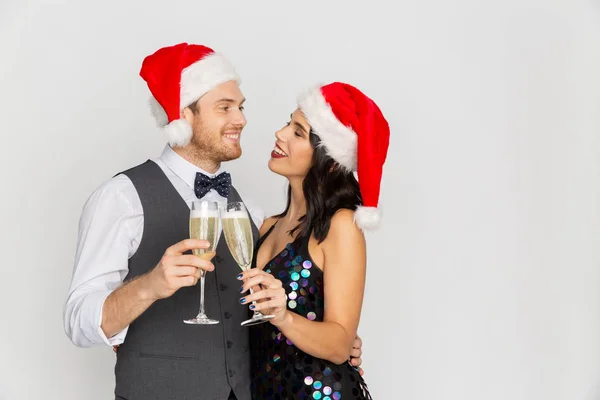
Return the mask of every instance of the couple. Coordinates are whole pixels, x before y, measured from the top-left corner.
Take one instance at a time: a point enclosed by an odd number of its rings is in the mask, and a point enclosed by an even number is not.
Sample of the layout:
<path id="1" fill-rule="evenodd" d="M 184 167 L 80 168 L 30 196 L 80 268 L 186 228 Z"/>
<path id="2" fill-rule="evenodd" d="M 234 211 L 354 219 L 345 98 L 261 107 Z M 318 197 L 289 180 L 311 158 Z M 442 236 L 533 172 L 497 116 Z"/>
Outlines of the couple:
<path id="1" fill-rule="evenodd" d="M 65 330 L 74 343 L 82 347 L 101 345 L 118 346 L 115 370 L 117 399 L 363 399 L 371 397 L 357 369 L 346 362 L 351 356 L 360 357 L 360 339 L 355 340 L 364 290 L 366 259 L 363 229 L 377 227 L 379 187 L 389 139 L 389 127 L 376 104 L 356 88 L 339 82 L 312 89 L 301 96 L 289 122 L 278 131 L 268 168 L 290 180 L 286 211 L 266 220 L 261 210 L 244 199 L 250 214 L 256 249 L 253 268 L 242 275 L 222 239 L 212 262 L 189 255 L 191 249 L 208 247 L 207 242 L 188 239 L 189 203 L 199 198 L 223 203 L 243 200 L 220 163 L 241 157 L 240 134 L 246 123 L 238 77 L 228 60 L 205 46 L 180 44 L 158 50 L 144 60 L 140 74 L 151 90 L 155 113 L 170 142 L 160 157 L 119 174 L 98 188 L 88 200 L 82 213 L 73 279 L 64 310 Z M 201 270 L 208 271 L 205 290 L 207 313 L 222 321 L 218 325 L 195 327 L 182 323 L 196 314 L 199 300 L 198 280 Z M 249 328 L 240 327 L 255 299 L 256 309 L 276 316 L 269 322 Z M 352 358 L 353 365 L 358 367 L 361 358 Z M 249 287 L 261 288 L 250 296 Z"/>

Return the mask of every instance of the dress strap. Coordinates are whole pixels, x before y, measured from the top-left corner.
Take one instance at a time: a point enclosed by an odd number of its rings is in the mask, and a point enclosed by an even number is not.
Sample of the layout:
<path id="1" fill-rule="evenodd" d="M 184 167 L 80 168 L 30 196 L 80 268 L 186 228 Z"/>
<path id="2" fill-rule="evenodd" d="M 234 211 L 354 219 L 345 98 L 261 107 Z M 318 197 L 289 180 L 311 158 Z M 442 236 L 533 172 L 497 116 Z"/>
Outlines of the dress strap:
<path id="1" fill-rule="evenodd" d="M 264 241 L 271 233 L 279 221 L 279 219 L 276 220 L 276 221 L 262 237 L 261 236 L 257 242 L 257 244 L 256 248 L 260 247 Z"/>

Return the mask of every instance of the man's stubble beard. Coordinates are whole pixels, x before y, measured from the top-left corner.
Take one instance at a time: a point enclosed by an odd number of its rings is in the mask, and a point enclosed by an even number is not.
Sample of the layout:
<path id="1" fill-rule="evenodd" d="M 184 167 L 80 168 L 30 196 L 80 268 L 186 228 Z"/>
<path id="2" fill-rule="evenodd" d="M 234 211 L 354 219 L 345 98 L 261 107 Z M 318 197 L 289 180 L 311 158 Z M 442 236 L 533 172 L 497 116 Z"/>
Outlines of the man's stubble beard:
<path id="1" fill-rule="evenodd" d="M 210 161 L 216 163 L 231 161 L 237 159 L 241 156 L 241 147 L 236 151 L 229 148 L 222 142 L 224 128 L 216 135 L 215 135 L 209 131 L 200 123 L 195 127 L 193 136 L 190 141 L 189 150 L 191 156 L 198 161 Z"/>

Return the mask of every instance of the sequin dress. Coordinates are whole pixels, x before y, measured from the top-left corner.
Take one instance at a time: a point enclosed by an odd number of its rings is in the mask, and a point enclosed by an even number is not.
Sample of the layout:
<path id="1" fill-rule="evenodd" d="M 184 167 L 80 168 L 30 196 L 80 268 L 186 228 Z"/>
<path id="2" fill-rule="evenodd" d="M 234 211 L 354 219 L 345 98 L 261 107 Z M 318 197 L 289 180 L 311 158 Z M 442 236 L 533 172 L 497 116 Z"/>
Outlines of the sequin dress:
<path id="1" fill-rule="evenodd" d="M 300 399 L 333 400 L 348 399 L 372 399 L 364 382 L 358 371 L 348 363 L 337 365 L 331 362 L 311 356 L 298 348 L 291 342 L 271 323 L 264 323 L 250 328 L 250 343 L 252 359 L 252 379 L 251 388 L 253 399 L 267 400 Z M 281 280 L 288 296 L 288 310 L 313 321 L 324 321 L 324 298 L 323 273 L 310 258 L 308 250 L 308 239 L 297 238 L 265 265 L 265 270 Z M 274 225 L 259 241 L 256 247 L 256 253 L 266 238 L 273 231 Z"/>

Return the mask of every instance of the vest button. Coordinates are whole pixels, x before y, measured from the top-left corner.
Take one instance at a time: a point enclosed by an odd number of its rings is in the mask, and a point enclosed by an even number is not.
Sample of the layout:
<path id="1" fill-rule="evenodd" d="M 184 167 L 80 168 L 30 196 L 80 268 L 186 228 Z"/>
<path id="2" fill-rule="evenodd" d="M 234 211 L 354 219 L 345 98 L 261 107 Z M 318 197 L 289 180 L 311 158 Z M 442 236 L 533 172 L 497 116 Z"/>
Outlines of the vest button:
<path id="1" fill-rule="evenodd" d="M 228 340 L 227 343 L 227 348 L 229 349 L 233 346 L 233 342 L 232 342 Z"/>
<path id="2" fill-rule="evenodd" d="M 230 314 L 232 313 L 226 312 L 225 311 L 224 316 L 226 319 L 230 319 L 232 315 Z"/>
<path id="3" fill-rule="evenodd" d="M 224 284 L 220 284 L 220 290 L 222 291 L 226 291 L 228 288 L 228 286 Z"/>
<path id="4" fill-rule="evenodd" d="M 234 373 L 230 368 L 228 372 L 229 372 L 229 376 L 231 379 L 234 375 Z"/>

